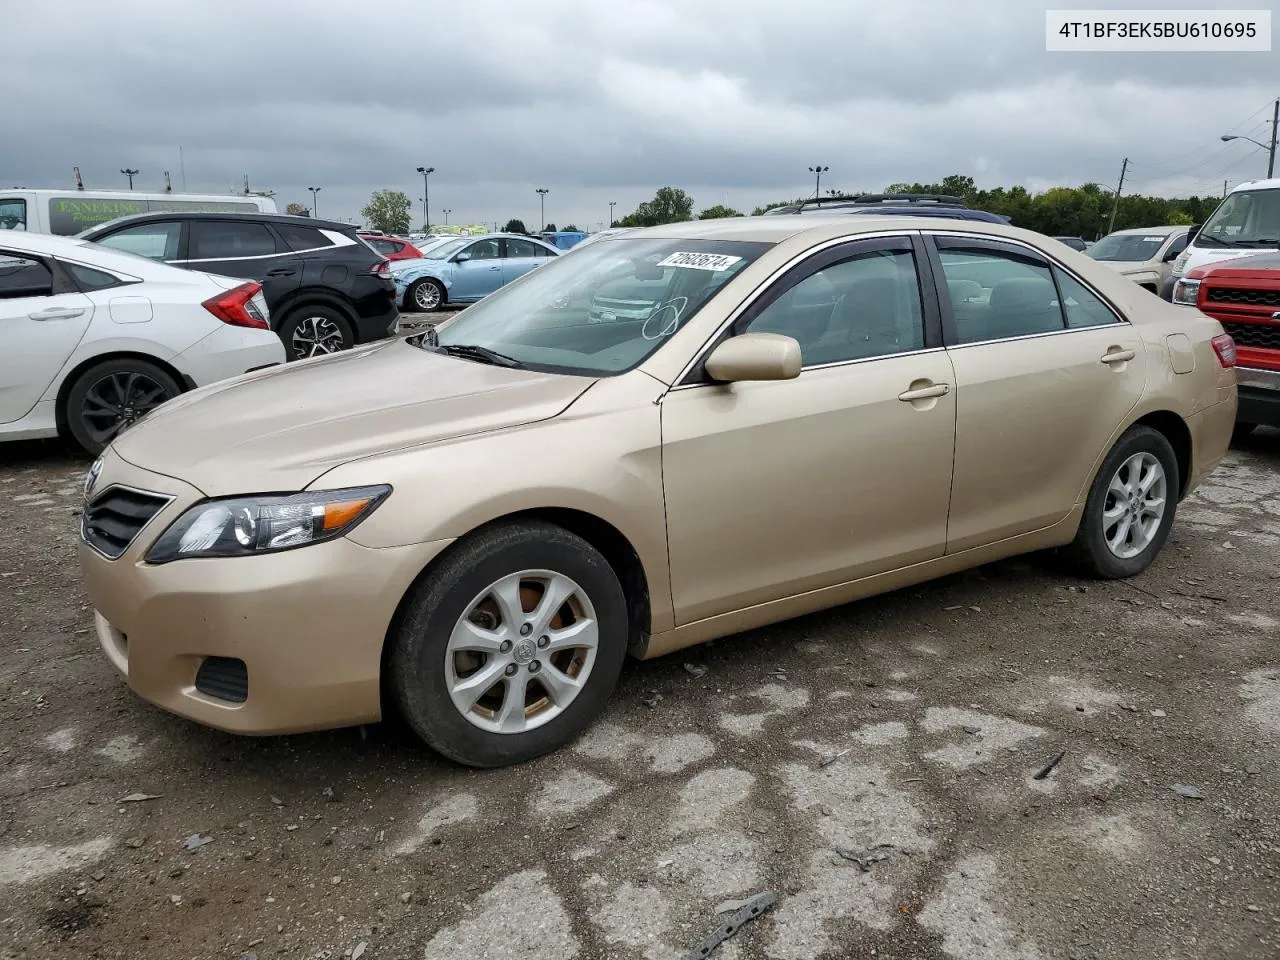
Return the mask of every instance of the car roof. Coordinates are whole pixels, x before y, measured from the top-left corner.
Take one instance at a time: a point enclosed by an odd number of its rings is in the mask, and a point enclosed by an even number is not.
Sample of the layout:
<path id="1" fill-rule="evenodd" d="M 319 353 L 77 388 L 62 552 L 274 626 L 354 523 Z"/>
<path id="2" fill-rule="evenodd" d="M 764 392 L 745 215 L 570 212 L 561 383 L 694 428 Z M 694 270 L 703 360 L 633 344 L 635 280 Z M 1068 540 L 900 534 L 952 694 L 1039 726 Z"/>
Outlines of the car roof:
<path id="1" fill-rule="evenodd" d="M 861 234 L 923 230 L 985 234 L 1021 240 L 1038 245 L 1048 239 L 1042 234 L 1007 224 L 973 220 L 959 221 L 954 218 L 865 214 L 857 216 L 834 213 L 820 215 L 790 216 L 763 216 L 690 221 L 637 229 L 622 237 L 604 239 L 599 242 L 620 242 L 638 238 L 691 239 L 778 243 L 801 234 L 811 234 L 815 242 L 825 238 L 856 237 Z"/>
<path id="2" fill-rule="evenodd" d="M 1189 226 L 1177 225 L 1165 225 L 1162 226 L 1131 228 L 1115 231 L 1110 235 L 1152 235 L 1167 236 L 1180 231 L 1185 231 L 1189 230 Z"/>
<path id="3" fill-rule="evenodd" d="M 179 211 L 154 211 L 128 215 L 116 218 L 88 229 L 84 233 L 95 232 L 108 227 L 115 227 L 135 222 L 141 223 L 191 219 L 239 221 L 247 220 L 292 225 L 301 225 L 341 232 L 355 231 L 354 225 L 348 223 L 286 214 L 254 212 L 236 213 L 183 210 Z"/>
<path id="4" fill-rule="evenodd" d="M 79 249 L 83 249 L 84 241 L 71 237 L 22 231 L 0 230 L 0 246 L 32 253 L 52 255 L 64 255 L 69 256 Z"/>

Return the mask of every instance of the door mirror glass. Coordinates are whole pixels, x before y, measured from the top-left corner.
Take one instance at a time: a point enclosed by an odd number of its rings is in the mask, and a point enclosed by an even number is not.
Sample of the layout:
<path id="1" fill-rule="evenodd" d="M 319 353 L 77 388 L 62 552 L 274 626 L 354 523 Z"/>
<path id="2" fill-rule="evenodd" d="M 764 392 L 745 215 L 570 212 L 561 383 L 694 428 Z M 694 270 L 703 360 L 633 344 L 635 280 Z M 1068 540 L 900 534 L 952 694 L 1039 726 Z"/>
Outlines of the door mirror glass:
<path id="1" fill-rule="evenodd" d="M 768 333 L 745 333 L 727 340 L 714 349 L 705 362 L 705 370 L 714 380 L 724 382 L 786 380 L 799 376 L 802 361 L 800 345 L 796 339 L 784 335 Z"/>

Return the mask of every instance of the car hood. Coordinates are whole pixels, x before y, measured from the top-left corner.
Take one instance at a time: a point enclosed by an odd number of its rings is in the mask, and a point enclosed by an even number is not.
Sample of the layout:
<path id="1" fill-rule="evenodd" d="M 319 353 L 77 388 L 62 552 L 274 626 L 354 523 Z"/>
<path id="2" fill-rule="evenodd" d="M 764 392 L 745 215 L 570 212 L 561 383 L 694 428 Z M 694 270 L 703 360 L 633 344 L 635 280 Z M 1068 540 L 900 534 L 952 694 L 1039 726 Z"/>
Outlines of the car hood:
<path id="1" fill-rule="evenodd" d="M 1106 266 L 1119 273 L 1127 273 L 1155 269 L 1155 265 L 1148 261 L 1096 261 Z"/>
<path id="2" fill-rule="evenodd" d="M 271 368 L 205 387 L 170 401 L 114 441 L 114 452 L 135 466 L 182 480 L 210 496 L 300 490 L 340 463 L 397 449 L 545 420 L 561 413 L 594 382 L 594 378 L 551 374 L 499 367 L 428 352 L 399 339 L 326 357 Z"/>

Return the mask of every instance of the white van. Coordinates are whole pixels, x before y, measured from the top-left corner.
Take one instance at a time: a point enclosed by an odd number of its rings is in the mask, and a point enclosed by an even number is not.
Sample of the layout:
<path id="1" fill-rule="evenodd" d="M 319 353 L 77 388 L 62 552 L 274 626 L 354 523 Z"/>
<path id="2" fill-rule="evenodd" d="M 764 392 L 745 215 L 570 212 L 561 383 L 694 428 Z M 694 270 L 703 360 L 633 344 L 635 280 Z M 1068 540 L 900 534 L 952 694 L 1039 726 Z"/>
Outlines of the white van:
<path id="1" fill-rule="evenodd" d="M 1189 270 L 1212 263 L 1280 248 L 1280 177 L 1243 183 L 1234 188 L 1194 235 L 1183 252 L 1173 264 L 1170 278 L 1160 292 L 1164 299 L 1171 300 L 1174 284 Z"/>
<path id="2" fill-rule="evenodd" d="M 259 196 L 147 193 L 134 191 L 70 190 L 1 189 L 0 188 L 0 230 L 23 230 L 36 233 L 73 236 L 95 226 L 125 215 L 161 211 L 237 212 L 277 213 L 274 199 Z"/>

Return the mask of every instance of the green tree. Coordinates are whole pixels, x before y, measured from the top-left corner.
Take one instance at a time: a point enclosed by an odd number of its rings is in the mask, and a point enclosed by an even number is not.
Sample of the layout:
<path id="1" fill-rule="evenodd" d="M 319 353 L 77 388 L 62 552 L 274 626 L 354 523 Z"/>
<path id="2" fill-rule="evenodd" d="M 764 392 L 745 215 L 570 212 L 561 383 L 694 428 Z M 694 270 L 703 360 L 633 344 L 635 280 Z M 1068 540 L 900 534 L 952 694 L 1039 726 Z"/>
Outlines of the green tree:
<path id="1" fill-rule="evenodd" d="M 581 232 L 580 228 L 573 224 L 569 224 L 562 229 L 566 232 Z"/>
<path id="2" fill-rule="evenodd" d="M 544 228 L 544 232 L 556 232 L 558 227 L 553 223 L 548 223 Z"/>
<path id="3" fill-rule="evenodd" d="M 298 216 L 310 216 L 310 209 L 300 203 L 292 202 L 286 206 L 285 214 L 289 215 Z"/>
<path id="4" fill-rule="evenodd" d="M 670 187 L 662 187 L 657 191 L 653 200 L 642 202 L 633 213 L 616 222 L 623 227 L 643 227 L 691 220 L 694 200 L 684 190 Z"/>
<path id="5" fill-rule="evenodd" d="M 360 211 L 368 226 L 385 234 L 403 234 L 409 232 L 411 221 L 410 216 L 411 202 L 409 197 L 401 191 L 389 190 L 380 190 L 373 193 L 368 204 Z"/>
<path id="6" fill-rule="evenodd" d="M 519 219 L 513 218 L 508 220 L 502 231 L 506 233 L 527 234 L 528 232 L 523 221 Z"/>
<path id="7" fill-rule="evenodd" d="M 743 215 L 740 212 L 724 205 L 717 204 L 706 209 L 697 215 L 697 219 L 702 220 L 722 218 L 739 217 Z"/>
<path id="8" fill-rule="evenodd" d="M 753 216 L 763 215 L 766 211 L 780 207 L 800 204 L 811 197 L 802 197 L 793 200 L 773 201 L 757 207 L 752 212 Z"/>

